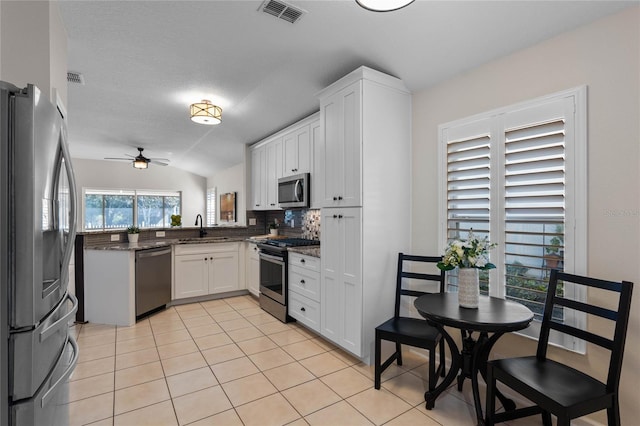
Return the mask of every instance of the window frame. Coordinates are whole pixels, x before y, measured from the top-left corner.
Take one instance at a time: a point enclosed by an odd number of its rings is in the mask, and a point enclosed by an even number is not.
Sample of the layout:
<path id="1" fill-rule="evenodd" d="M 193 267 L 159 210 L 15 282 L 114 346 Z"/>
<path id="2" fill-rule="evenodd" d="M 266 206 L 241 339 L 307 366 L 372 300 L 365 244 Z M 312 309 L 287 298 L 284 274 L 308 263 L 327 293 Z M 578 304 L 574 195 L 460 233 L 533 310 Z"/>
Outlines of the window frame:
<path id="1" fill-rule="evenodd" d="M 82 188 L 82 205 L 81 209 L 82 219 L 82 232 L 100 232 L 121 231 L 127 229 L 127 226 L 115 228 L 105 228 L 104 218 L 102 228 L 86 228 L 86 198 L 88 194 L 91 195 L 95 194 L 102 195 L 124 195 L 133 197 L 133 221 L 132 225 L 138 226 L 138 196 L 160 196 L 164 197 L 177 196 L 179 197 L 180 214 L 182 214 L 182 191 L 172 190 L 148 190 L 117 188 L 118 189 L 102 188 Z M 155 229 L 166 229 L 170 228 L 170 223 L 165 226 L 160 228 L 156 227 L 140 227 L 140 229 L 150 230 Z M 163 202 L 163 210 L 164 208 L 164 200 Z"/>
<path id="2" fill-rule="evenodd" d="M 469 125 L 486 120 L 490 120 L 490 163 L 491 173 L 489 194 L 490 200 L 489 224 L 490 240 L 499 244 L 491 253 L 491 260 L 498 267 L 489 272 L 489 295 L 493 297 L 505 298 L 506 290 L 505 265 L 505 231 L 506 227 L 505 206 L 505 136 L 507 128 L 505 118 L 510 114 L 559 101 L 570 99 L 573 103 L 573 115 L 566 117 L 565 152 L 564 164 L 565 170 L 565 211 L 564 220 L 565 256 L 564 271 L 586 276 L 587 269 L 587 86 L 584 85 L 449 122 L 438 126 L 438 193 L 439 200 L 438 223 L 438 247 L 440 252 L 444 252 L 447 243 L 448 217 L 447 143 L 446 134 L 447 130 Z M 586 345 L 584 341 L 569 337 L 564 339 L 556 335 L 551 337 L 549 341 L 566 349 L 580 353 L 585 353 Z M 586 328 L 586 315 L 567 310 L 565 320 L 573 325 L 582 328 Z M 576 286 L 567 285 L 564 292 L 567 297 L 582 301 L 586 300 L 586 292 Z M 540 321 L 534 321 L 530 327 L 518 333 L 538 340 Z"/>

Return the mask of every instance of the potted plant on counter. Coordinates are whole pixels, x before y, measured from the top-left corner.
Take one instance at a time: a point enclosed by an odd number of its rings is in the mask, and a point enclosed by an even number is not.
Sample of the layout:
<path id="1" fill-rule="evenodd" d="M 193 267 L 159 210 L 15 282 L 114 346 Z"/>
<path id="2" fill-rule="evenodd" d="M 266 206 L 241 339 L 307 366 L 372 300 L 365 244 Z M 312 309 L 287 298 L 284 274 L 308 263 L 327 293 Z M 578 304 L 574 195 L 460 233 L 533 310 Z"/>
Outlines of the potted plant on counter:
<path id="1" fill-rule="evenodd" d="M 171 227 L 180 227 L 181 225 L 181 215 L 171 215 Z"/>
<path id="2" fill-rule="evenodd" d="M 279 224 L 276 218 L 274 221 L 275 222 L 270 223 L 269 226 L 269 234 L 275 236 L 279 235 L 278 234 L 278 230 Z"/>
<path id="3" fill-rule="evenodd" d="M 140 230 L 139 227 L 132 225 L 127 228 L 128 240 L 131 243 L 136 243 L 138 242 Z"/>

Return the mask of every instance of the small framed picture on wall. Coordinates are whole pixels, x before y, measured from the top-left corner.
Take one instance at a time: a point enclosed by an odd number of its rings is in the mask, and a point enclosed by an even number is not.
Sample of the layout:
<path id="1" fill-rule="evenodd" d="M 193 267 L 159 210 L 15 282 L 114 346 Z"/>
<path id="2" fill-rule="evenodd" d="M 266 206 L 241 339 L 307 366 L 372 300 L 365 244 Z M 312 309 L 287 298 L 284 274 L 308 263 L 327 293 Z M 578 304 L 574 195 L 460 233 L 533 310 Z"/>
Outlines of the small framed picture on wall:
<path id="1" fill-rule="evenodd" d="M 220 216 L 219 218 L 221 222 L 236 222 L 236 192 L 228 192 L 220 195 Z"/>

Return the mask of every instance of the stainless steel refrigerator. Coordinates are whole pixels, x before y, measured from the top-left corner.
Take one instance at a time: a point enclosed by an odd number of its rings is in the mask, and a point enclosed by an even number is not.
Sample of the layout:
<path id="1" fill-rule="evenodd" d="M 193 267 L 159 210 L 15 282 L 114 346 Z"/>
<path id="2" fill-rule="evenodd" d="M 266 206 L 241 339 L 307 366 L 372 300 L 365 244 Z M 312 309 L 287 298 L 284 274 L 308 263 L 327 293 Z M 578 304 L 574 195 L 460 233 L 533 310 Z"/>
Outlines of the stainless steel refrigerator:
<path id="1" fill-rule="evenodd" d="M 22 89 L 0 81 L 0 369 L 0 425 L 68 425 L 68 388 L 67 381 L 78 361 L 78 346 L 69 331 L 69 324 L 77 309 L 77 300 L 68 290 L 69 268 L 76 228 L 75 201 L 75 183 L 66 138 L 66 125 L 60 112 L 38 88 L 32 85 Z"/>

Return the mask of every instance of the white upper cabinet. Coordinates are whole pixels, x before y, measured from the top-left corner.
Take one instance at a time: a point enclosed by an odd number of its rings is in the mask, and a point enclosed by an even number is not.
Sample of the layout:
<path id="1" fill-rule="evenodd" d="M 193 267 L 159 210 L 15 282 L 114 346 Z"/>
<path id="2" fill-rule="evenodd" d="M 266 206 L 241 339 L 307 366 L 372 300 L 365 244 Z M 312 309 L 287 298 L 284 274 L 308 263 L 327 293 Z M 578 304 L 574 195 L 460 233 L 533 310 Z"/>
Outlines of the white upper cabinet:
<path id="1" fill-rule="evenodd" d="M 260 146 L 251 149 L 251 191 L 252 195 L 250 207 L 251 210 L 267 210 L 266 201 L 266 146 Z"/>
<path id="2" fill-rule="evenodd" d="M 309 125 L 305 125 L 300 128 L 288 133 L 283 136 L 284 148 L 284 176 L 289 176 L 309 172 L 310 166 L 310 130 Z"/>
<path id="3" fill-rule="evenodd" d="M 311 180 L 312 184 L 320 170 L 312 170 L 316 163 L 314 159 L 314 150 L 318 145 L 320 134 L 318 126 L 320 114 L 316 113 L 251 146 L 251 192 L 252 196 L 250 209 L 255 210 L 278 210 L 278 181 L 281 177 L 294 175 L 308 172 L 312 174 Z M 316 188 L 312 187 L 312 197 Z M 319 204 L 314 207 L 319 208 Z"/>
<path id="4" fill-rule="evenodd" d="M 324 157 L 323 153 L 324 149 L 324 140 L 321 136 L 321 131 L 320 120 L 318 119 L 310 123 L 310 129 L 309 133 L 310 137 L 310 182 L 311 186 L 310 193 L 310 208 L 315 209 L 322 208 L 324 181 L 322 175 L 324 167 Z"/>
<path id="5" fill-rule="evenodd" d="M 266 145 L 266 210 L 274 210 L 279 209 L 277 196 L 278 192 L 278 179 L 283 177 L 283 142 L 282 138 L 277 138 Z"/>
<path id="6" fill-rule="evenodd" d="M 323 180 L 323 186 L 322 207 L 354 207 L 362 205 L 361 169 L 362 165 L 361 151 L 362 141 L 361 103 L 362 91 L 362 81 L 357 81 L 326 97 L 321 99 L 321 129 L 324 139 L 324 162 L 323 171 L 319 174 Z"/>

